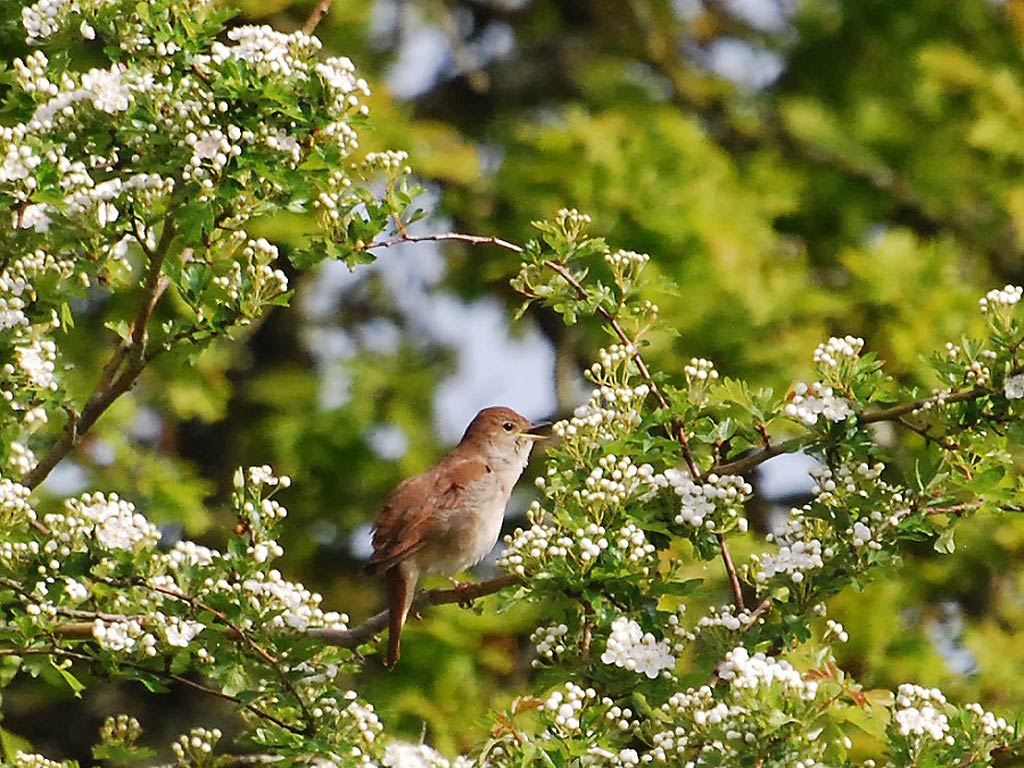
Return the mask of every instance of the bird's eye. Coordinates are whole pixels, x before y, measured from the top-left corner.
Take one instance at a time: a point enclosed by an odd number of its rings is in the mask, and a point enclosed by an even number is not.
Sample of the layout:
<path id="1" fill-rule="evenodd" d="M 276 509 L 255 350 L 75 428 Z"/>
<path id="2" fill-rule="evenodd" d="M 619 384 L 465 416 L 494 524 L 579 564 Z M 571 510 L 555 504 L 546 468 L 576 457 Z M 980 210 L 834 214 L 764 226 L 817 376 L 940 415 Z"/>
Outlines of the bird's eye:
<path id="1" fill-rule="evenodd" d="M 505 431 L 507 432 L 511 432 L 514 428 L 514 424 L 511 422 L 505 422 L 502 426 Z"/>

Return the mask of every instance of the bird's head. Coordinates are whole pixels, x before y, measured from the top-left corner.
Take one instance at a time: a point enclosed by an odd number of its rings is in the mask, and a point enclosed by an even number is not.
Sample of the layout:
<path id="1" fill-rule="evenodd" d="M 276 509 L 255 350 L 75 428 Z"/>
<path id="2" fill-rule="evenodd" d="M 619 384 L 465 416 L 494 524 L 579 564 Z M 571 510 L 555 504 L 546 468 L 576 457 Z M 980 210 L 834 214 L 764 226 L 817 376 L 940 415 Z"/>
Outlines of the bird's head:
<path id="1" fill-rule="evenodd" d="M 486 408 L 480 411 L 468 426 L 459 445 L 467 444 L 477 448 L 494 459 L 503 459 L 510 462 L 517 461 L 525 462 L 534 443 L 545 438 L 544 435 L 537 434 L 535 430 L 546 425 L 531 423 L 529 419 L 507 407 L 498 406 Z"/>

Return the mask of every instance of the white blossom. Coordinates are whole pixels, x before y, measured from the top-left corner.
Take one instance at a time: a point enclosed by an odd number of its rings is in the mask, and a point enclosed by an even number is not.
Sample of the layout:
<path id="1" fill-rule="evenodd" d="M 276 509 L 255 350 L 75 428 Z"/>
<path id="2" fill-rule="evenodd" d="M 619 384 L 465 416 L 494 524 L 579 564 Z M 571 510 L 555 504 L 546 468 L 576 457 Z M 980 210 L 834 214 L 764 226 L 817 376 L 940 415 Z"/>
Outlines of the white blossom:
<path id="1" fill-rule="evenodd" d="M 816 425 L 820 416 L 831 422 L 843 421 L 855 413 L 847 399 L 835 395 L 833 388 L 817 381 L 809 385 L 800 382 L 794 389 L 789 402 L 784 409 L 786 415 L 808 426 Z"/>
<path id="2" fill-rule="evenodd" d="M 1004 383 L 1004 392 L 1006 399 L 1011 400 L 1024 398 L 1024 373 L 1007 377 Z"/>
<path id="3" fill-rule="evenodd" d="M 675 662 L 670 643 L 664 640 L 659 640 L 651 633 L 645 633 L 638 623 L 626 617 L 619 617 L 613 622 L 607 642 L 606 650 L 602 653 L 601 660 L 604 664 L 612 665 L 645 675 L 653 680 L 664 670 L 674 669 Z"/>

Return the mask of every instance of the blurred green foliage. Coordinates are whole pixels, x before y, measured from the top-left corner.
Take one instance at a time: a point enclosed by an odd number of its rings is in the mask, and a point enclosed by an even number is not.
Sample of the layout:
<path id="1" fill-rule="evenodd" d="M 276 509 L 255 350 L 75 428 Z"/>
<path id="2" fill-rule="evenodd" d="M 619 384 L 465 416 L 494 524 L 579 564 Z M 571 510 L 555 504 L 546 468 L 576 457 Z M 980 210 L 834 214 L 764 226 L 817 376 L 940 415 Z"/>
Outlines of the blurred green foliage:
<path id="1" fill-rule="evenodd" d="M 615 242 L 652 254 L 648 289 L 672 328 L 647 354 L 655 369 L 678 372 L 692 355 L 713 359 L 724 374 L 783 389 L 808 371 L 813 346 L 833 333 L 861 335 L 902 381 L 932 389 L 921 356 L 979 322 L 975 300 L 992 286 L 1024 280 L 1021 231 L 1024 209 L 1024 3 L 922 0 L 819 3 L 611 0 L 337 0 L 317 30 L 329 52 L 351 56 L 373 88 L 373 128 L 363 136 L 364 149 L 403 148 L 454 229 L 522 241 L 531 235 L 528 223 L 566 205 L 586 210 Z M 394 350 L 373 350 L 356 340 L 356 353 L 331 367 L 318 366 L 308 314 L 278 311 L 239 344 L 218 343 L 192 362 L 183 355 L 162 359 L 100 423 L 75 459 L 89 488 L 116 488 L 156 521 L 180 523 L 189 536 L 220 543 L 230 525 L 227 501 L 234 466 L 267 463 L 298 481 L 280 496 L 291 512 L 285 545 L 289 570 L 358 620 L 382 603 L 349 544 L 353 529 L 371 520 L 388 491 L 403 477 L 425 468 L 444 448 L 435 437 L 434 388 L 452 371 L 454 350 L 409 322 L 376 274 L 329 311 L 329 327 L 347 335 L 376 316 L 396 324 L 401 339 Z M 908 678 L 999 709 L 1024 702 L 1024 568 L 1024 521 L 980 517 L 961 525 L 953 558 L 923 550 L 908 554 L 904 567 L 859 595 L 841 597 L 831 611 L 851 633 L 840 660 L 866 686 L 893 686 Z M 483 712 L 508 705 L 528 674 L 530 613 L 476 615 L 449 607 L 410 628 L 401 669 L 362 682 L 388 724 L 416 740 L 424 723 L 433 742 L 446 753 L 465 749 L 490 727 Z M 469 298 L 493 294 L 514 305 L 507 281 L 519 264 L 505 252 L 448 248 L 443 287 Z M 540 325 L 558 350 L 558 392 L 573 393 L 578 370 L 603 340 L 589 320 L 567 331 L 540 316 Z M 134 312 L 129 303 L 100 309 L 64 345 L 80 367 L 98 372 L 110 344 L 101 321 Z M 27 695 L 4 702 L 10 728 L 55 756 L 87 743 L 41 731 L 28 720 L 41 704 Z M 242 18 L 297 29 L 315 4 L 307 0 L 237 0 Z M 259 233 L 288 249 L 301 247 L 309 223 L 289 216 L 263 223 Z M 371 432 L 381 424 L 401 427 L 409 446 L 399 460 L 380 458 L 372 448 Z M 920 437 L 901 432 L 890 437 L 894 460 L 910 468 L 928 452 Z M 428 41 L 439 48 L 437 69 L 411 97 L 389 96 L 388 81 L 403 93 L 434 63 L 423 52 Z M 936 636 L 971 656 L 969 672 L 951 666 Z M 5 58 L 23 54 L 7 10 L 3 19 Z M 323 391 L 342 375 L 348 395 L 324 408 Z M 752 78 L 756 86 L 725 77 L 715 67 Z M 940 629 L 952 609 L 964 626 Z M 298 305 L 312 288 L 313 276 L 299 286 Z M 509 49 L 492 42 L 503 36 L 515 39 Z M 96 712 L 118 708 L 99 700 Z"/>

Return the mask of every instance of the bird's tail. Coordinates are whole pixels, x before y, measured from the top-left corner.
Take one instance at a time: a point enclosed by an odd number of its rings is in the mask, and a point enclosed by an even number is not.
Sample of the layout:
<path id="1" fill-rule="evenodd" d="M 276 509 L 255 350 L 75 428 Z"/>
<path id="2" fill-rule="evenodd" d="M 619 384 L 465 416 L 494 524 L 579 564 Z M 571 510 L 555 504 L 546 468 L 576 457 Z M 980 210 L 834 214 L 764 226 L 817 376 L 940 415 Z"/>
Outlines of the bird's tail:
<path id="1" fill-rule="evenodd" d="M 389 614 L 389 633 L 386 666 L 393 669 L 400 656 L 400 635 L 411 606 L 418 574 L 409 572 L 403 567 L 404 563 L 400 564 L 387 570 L 384 575 L 386 583 L 387 599 Z"/>

